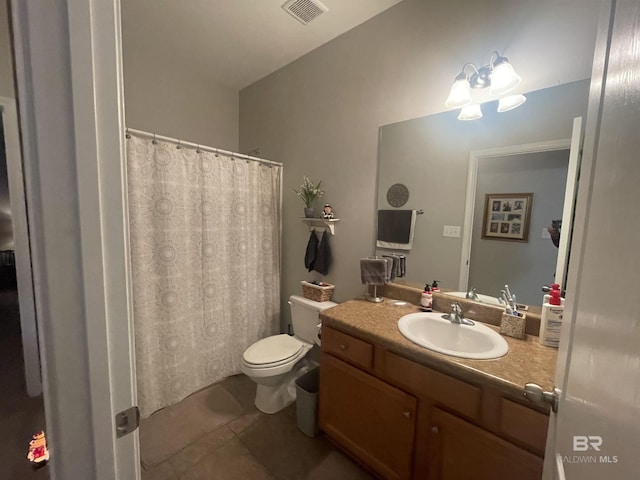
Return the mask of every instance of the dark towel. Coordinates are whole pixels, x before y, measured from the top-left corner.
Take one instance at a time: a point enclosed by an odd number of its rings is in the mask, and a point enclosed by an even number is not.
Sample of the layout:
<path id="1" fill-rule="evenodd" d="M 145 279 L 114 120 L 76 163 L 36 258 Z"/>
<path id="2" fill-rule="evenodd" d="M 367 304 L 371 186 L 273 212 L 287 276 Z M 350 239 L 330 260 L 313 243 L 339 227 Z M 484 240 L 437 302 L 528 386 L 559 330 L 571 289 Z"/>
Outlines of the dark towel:
<path id="1" fill-rule="evenodd" d="M 330 246 L 329 241 L 330 234 L 325 230 L 322 237 L 317 253 L 313 269 L 323 275 L 327 275 L 332 262 L 332 255 Z"/>
<path id="2" fill-rule="evenodd" d="M 314 229 L 312 230 L 306 249 L 304 261 L 305 267 L 311 272 L 314 268 L 314 264 L 316 260 L 317 256 L 318 244 L 318 239 Z"/>
<path id="3" fill-rule="evenodd" d="M 410 242 L 411 225 L 412 215 L 412 210 L 378 210 L 378 225 L 377 240 L 394 243 L 402 244 L 406 244 Z"/>

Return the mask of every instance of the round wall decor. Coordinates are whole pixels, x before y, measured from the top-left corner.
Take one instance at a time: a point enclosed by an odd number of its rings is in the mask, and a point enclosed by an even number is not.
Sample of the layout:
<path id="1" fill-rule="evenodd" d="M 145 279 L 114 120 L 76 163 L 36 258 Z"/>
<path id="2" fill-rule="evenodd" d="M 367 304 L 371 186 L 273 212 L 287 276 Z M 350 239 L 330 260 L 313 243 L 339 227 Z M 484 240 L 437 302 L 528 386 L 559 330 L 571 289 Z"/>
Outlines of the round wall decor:
<path id="1" fill-rule="evenodd" d="M 408 200 L 409 196 L 409 190 L 405 185 L 397 183 L 388 188 L 387 195 L 387 200 L 390 205 L 397 208 L 402 206 L 406 204 Z"/>

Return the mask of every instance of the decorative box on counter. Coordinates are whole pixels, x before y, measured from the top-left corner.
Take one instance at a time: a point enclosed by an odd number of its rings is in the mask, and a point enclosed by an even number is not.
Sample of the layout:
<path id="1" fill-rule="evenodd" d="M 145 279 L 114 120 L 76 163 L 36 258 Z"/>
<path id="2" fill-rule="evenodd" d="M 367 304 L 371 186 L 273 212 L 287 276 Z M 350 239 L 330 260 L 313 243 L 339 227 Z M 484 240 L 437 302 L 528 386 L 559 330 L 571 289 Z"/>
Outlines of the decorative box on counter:
<path id="1" fill-rule="evenodd" d="M 514 315 L 503 313 L 502 316 L 500 326 L 500 334 L 509 336 L 520 339 L 523 339 L 525 335 L 525 330 L 526 320 L 524 314 Z"/>
<path id="2" fill-rule="evenodd" d="M 332 296 L 335 286 L 331 284 L 321 282 L 317 284 L 311 283 L 312 282 L 301 281 L 303 294 L 305 298 L 319 302 L 322 302 L 331 300 Z"/>

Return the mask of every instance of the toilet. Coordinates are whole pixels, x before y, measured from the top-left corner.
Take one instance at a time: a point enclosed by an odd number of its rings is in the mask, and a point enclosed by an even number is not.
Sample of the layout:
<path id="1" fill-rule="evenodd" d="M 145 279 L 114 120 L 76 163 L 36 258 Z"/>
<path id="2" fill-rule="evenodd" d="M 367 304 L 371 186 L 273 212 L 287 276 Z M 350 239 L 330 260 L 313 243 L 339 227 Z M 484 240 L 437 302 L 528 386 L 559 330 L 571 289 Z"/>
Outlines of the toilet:
<path id="1" fill-rule="evenodd" d="M 241 371 L 257 383 L 255 405 L 262 413 L 273 414 L 283 409 L 296 399 L 295 379 L 306 372 L 313 366 L 311 362 L 305 358 L 315 344 L 321 344 L 318 336 L 320 320 L 319 313 L 338 304 L 330 301 L 318 302 L 294 295 L 289 298 L 293 330 L 294 335 L 281 334 L 268 337 L 260 340 L 248 347 L 243 354 Z"/>

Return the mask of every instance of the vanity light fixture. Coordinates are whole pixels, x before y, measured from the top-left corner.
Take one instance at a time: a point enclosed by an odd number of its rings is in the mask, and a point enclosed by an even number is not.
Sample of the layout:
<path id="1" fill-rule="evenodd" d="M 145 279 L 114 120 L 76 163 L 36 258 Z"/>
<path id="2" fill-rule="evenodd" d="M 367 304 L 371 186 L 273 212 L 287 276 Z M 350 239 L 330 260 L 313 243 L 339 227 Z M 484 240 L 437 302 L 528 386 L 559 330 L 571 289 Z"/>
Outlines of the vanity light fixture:
<path id="1" fill-rule="evenodd" d="M 446 106 L 452 108 L 462 108 L 458 120 L 474 120 L 482 117 L 480 104 L 473 102 L 472 89 L 484 89 L 489 87 L 489 95 L 500 97 L 513 90 L 521 81 L 521 77 L 518 76 L 507 58 L 494 51 L 491 56 L 488 64 L 479 68 L 471 63 L 465 64 L 460 73 L 456 76 L 448 97 L 445 102 Z M 501 98 L 499 103 L 498 112 L 506 112 L 523 104 L 526 99 L 522 93 Z"/>

